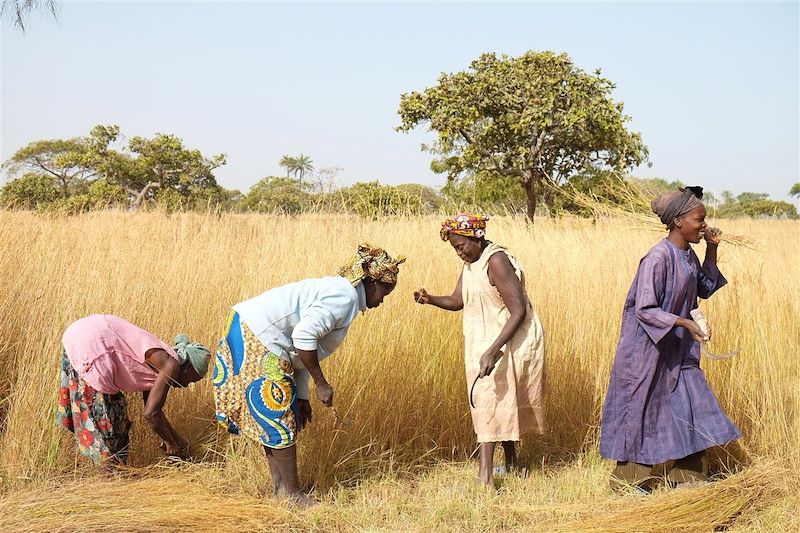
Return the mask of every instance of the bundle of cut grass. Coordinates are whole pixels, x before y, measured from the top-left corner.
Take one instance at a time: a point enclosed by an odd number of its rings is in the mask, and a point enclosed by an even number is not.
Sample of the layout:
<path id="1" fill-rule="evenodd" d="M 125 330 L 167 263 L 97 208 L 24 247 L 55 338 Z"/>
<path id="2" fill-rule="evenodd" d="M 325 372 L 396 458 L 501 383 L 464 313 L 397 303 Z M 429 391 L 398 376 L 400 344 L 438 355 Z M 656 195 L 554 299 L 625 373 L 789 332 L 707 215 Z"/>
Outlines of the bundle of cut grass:
<path id="1" fill-rule="evenodd" d="M 769 462 L 755 465 L 718 482 L 694 489 L 668 490 L 652 496 L 638 499 L 626 498 L 618 499 L 599 512 L 590 512 L 584 517 L 565 524 L 559 529 L 565 531 L 610 532 L 624 532 L 635 531 L 643 533 L 673 532 L 722 531 L 751 520 L 764 509 L 792 494 L 792 486 L 796 486 L 797 474 L 777 463 Z"/>
<path id="2" fill-rule="evenodd" d="M 545 184 L 555 193 L 561 195 L 571 202 L 591 213 L 596 218 L 621 218 L 635 221 L 640 226 L 648 230 L 663 232 L 665 227 L 658 218 L 652 213 L 650 203 L 656 192 L 644 190 L 632 184 L 621 175 L 604 181 L 604 189 L 602 198 L 590 192 L 584 192 L 570 185 L 559 187 L 549 183 Z M 756 243 L 751 237 L 726 233 L 721 234 L 722 241 L 737 246 L 755 249 Z M 618 201 L 610 202 L 607 198 L 613 198 Z"/>

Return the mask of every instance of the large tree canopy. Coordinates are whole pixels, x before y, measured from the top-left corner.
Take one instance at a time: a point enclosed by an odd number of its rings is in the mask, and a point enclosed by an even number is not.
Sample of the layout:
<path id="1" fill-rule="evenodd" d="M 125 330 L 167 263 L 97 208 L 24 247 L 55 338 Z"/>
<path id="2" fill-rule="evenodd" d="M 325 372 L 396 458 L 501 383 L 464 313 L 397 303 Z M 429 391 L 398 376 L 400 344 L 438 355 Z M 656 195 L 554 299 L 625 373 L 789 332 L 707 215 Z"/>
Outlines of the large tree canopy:
<path id="1" fill-rule="evenodd" d="M 87 163 L 86 154 L 89 147 L 85 138 L 74 138 L 72 139 L 59 139 L 35 141 L 16 151 L 9 160 L 4 163 L 3 167 L 12 175 L 16 175 L 31 172 L 49 177 L 58 189 L 62 197 L 67 197 L 77 185 L 95 175 L 95 171 Z"/>
<path id="2" fill-rule="evenodd" d="M 127 195 L 130 208 L 135 209 L 158 194 L 169 196 L 171 204 L 219 196 L 222 192 L 213 175 L 213 170 L 226 163 L 226 157 L 223 153 L 206 158 L 199 150 L 186 148 L 181 139 L 173 135 L 157 133 L 153 138 L 135 136 L 124 146 L 119 145 L 120 129 L 115 125 L 98 125 L 91 130 L 89 136 L 65 140 L 46 140 L 33 142 L 18 150 L 4 165 L 11 175 L 26 173 L 26 182 L 15 186 L 14 191 L 23 192 L 40 189 L 48 179 L 63 198 L 86 192 L 96 180 L 102 178 L 105 184 L 123 190 Z M 20 206 L 31 203 L 16 201 Z M 38 176 L 35 181 L 30 175 Z"/>
<path id="3" fill-rule="evenodd" d="M 437 85 L 423 91 L 402 94 L 399 111 L 402 123 L 397 129 L 406 132 L 423 123 L 438 134 L 437 143 L 422 147 L 438 156 L 432 167 L 454 179 L 463 173 L 515 176 L 526 191 L 528 217 L 533 221 L 538 191 L 544 184 L 558 185 L 575 173 L 590 167 L 624 170 L 644 162 L 648 154 L 639 134 L 627 130 L 626 123 L 631 119 L 623 113 L 623 104 L 612 99 L 611 92 L 615 84 L 600 76 L 599 70 L 590 75 L 574 65 L 568 55 L 530 51 L 519 57 L 497 56 L 493 53 L 483 54 L 464 71 L 440 76 Z"/>

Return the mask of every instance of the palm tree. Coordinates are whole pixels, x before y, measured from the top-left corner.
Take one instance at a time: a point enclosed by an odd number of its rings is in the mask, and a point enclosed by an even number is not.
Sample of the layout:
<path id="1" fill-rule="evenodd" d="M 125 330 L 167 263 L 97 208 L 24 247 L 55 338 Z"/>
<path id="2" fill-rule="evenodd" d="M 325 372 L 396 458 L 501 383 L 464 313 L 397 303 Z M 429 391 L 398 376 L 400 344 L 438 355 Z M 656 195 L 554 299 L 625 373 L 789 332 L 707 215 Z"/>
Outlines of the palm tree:
<path id="1" fill-rule="evenodd" d="M 3 0 L 0 4 L 0 18 L 8 12 L 13 13 L 14 23 L 18 27 L 24 32 L 26 28 L 26 18 L 32 10 L 38 9 L 42 9 L 51 13 L 53 17 L 57 18 L 57 12 L 58 2 L 55 0 Z"/>
<path id="2" fill-rule="evenodd" d="M 312 172 L 315 170 L 313 166 L 313 162 L 311 158 L 301 153 L 301 154 L 294 159 L 294 166 L 292 170 L 295 176 L 299 176 L 299 183 L 302 184 L 302 180 L 306 172 Z"/>
<path id="3" fill-rule="evenodd" d="M 800 197 L 800 182 L 794 184 L 791 188 L 789 192 L 789 195 L 795 197 Z"/>
<path id="4" fill-rule="evenodd" d="M 287 155 L 283 155 L 279 161 L 279 165 L 286 168 L 287 178 L 288 178 L 295 167 L 295 158 Z"/>

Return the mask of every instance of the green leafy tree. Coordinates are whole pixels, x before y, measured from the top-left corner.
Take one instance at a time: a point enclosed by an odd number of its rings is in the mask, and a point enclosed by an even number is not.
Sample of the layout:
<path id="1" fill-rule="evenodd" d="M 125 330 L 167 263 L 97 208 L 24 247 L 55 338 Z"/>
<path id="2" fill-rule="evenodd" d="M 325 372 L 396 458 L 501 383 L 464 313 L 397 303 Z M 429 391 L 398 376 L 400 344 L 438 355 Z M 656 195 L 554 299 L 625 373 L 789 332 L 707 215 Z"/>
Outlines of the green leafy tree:
<path id="1" fill-rule="evenodd" d="M 315 171 L 311 157 L 302 153 L 297 156 L 293 157 L 286 155 L 282 156 L 279 162 L 279 165 L 286 168 L 287 172 L 287 177 L 293 175 L 298 178 L 298 182 L 302 184 L 303 178 L 306 174 Z"/>
<path id="2" fill-rule="evenodd" d="M 279 165 L 286 169 L 286 176 L 288 179 L 295 166 L 295 158 L 288 155 L 283 155 L 279 161 Z"/>
<path id="3" fill-rule="evenodd" d="M 793 184 L 789 192 L 789 195 L 793 197 L 800 197 L 800 182 Z"/>
<path id="4" fill-rule="evenodd" d="M 295 180 L 287 177 L 276 177 L 272 176 L 263 179 L 253 185 L 243 200 L 244 207 L 252 211 L 261 212 L 289 214 L 296 214 L 308 209 L 313 204 L 313 196 L 309 191 L 310 185 L 302 184 Z"/>
<path id="5" fill-rule="evenodd" d="M 314 168 L 312 159 L 308 156 L 302 153 L 296 157 L 295 162 L 294 172 L 297 177 L 298 175 L 298 180 L 301 184 L 305 174 L 310 172 L 314 172 L 315 168 Z"/>
<path id="6" fill-rule="evenodd" d="M 411 206 L 414 211 L 421 214 L 439 212 L 444 205 L 445 200 L 441 194 L 434 188 L 420 184 L 413 183 L 396 185 L 395 188 L 402 197 L 407 199 L 407 204 Z"/>
<path id="7" fill-rule="evenodd" d="M 526 191 L 527 216 L 533 220 L 540 188 L 546 184 L 558 186 L 571 175 L 591 165 L 623 170 L 642 163 L 647 157 L 647 149 L 638 133 L 629 132 L 625 124 L 631 119 L 623 113 L 623 104 L 611 98 L 612 82 L 600 76 L 599 70 L 590 75 L 574 65 L 568 55 L 530 51 L 516 58 L 492 53 L 482 55 L 465 71 L 440 76 L 437 85 L 426 90 L 402 95 L 399 110 L 401 124 L 396 130 L 407 132 L 423 123 L 439 134 L 434 146 L 422 147 L 440 157 L 431 167 L 446 172 L 451 180 L 465 172 L 492 172 L 500 176 L 515 176 Z"/>
<path id="8" fill-rule="evenodd" d="M 67 197 L 77 185 L 95 176 L 95 171 L 88 162 L 86 157 L 88 146 L 86 139 L 82 138 L 64 139 L 60 139 L 35 141 L 16 151 L 3 165 L 10 175 L 33 172 L 40 175 L 49 176 L 59 190 L 62 197 Z"/>
<path id="9" fill-rule="evenodd" d="M 135 209 L 147 201 L 156 199 L 156 191 L 170 189 L 171 193 L 162 195 L 165 202 L 170 198 L 171 205 L 189 206 L 218 204 L 227 200 L 222 188 L 217 185 L 212 171 L 227 162 L 223 153 L 207 158 L 200 151 L 186 148 L 182 140 L 173 135 L 159 134 L 152 138 L 133 137 L 126 146 L 120 146 L 120 128 L 115 125 L 98 125 L 91 130 L 89 136 L 63 140 L 44 140 L 31 143 L 16 152 L 3 166 L 11 175 L 34 172 L 37 176 L 37 187 L 48 177 L 64 199 L 80 195 L 89 195 L 69 201 L 70 206 L 98 206 L 95 196 L 103 192 L 111 195 L 107 200 L 116 205 L 120 189 L 128 196 L 130 208 Z M 104 185 L 97 184 L 92 194 L 92 184 L 102 177 Z"/>
<path id="10" fill-rule="evenodd" d="M 47 11 L 55 18 L 57 18 L 58 1 L 54 0 L 3 0 L 0 4 L 0 18 L 10 14 L 14 20 L 14 24 L 24 32 L 26 30 L 27 18 L 33 10 L 43 10 Z"/>
<path id="11" fill-rule="evenodd" d="M 222 211 L 242 212 L 245 208 L 244 204 L 245 196 L 241 191 L 234 189 L 227 189 L 221 186 L 211 195 L 210 204 Z"/>
<path id="12" fill-rule="evenodd" d="M 212 171 L 226 163 L 226 156 L 220 153 L 208 159 L 198 150 L 185 148 L 181 139 L 173 135 L 157 133 L 152 139 L 136 136 L 130 139 L 127 147 L 135 157 L 132 168 L 123 170 L 117 174 L 116 179 L 132 198 L 131 207 L 136 210 L 145 200 L 154 198 L 156 189 L 170 188 L 174 193 L 188 199 L 193 190 L 201 189 L 213 189 L 218 186 Z"/>
<path id="13" fill-rule="evenodd" d="M 767 193 L 744 192 L 735 197 L 730 191 L 723 191 L 722 195 L 724 202 L 717 210 L 717 216 L 721 218 L 735 218 L 747 216 L 755 218 L 764 217 L 797 218 L 798 214 L 795 206 L 787 202 L 770 200 Z"/>
<path id="14" fill-rule="evenodd" d="M 23 209 L 36 209 L 52 203 L 60 197 L 60 191 L 54 184 L 52 176 L 34 173 L 28 173 L 5 184 L 0 190 L 0 206 Z"/>
<path id="15" fill-rule="evenodd" d="M 364 217 L 372 218 L 411 214 L 419 214 L 427 212 L 435 194 L 432 189 L 420 185 L 412 184 L 395 186 L 383 185 L 376 181 L 370 182 L 360 182 L 348 187 L 343 188 L 335 193 L 340 203 L 342 211 L 349 212 Z"/>

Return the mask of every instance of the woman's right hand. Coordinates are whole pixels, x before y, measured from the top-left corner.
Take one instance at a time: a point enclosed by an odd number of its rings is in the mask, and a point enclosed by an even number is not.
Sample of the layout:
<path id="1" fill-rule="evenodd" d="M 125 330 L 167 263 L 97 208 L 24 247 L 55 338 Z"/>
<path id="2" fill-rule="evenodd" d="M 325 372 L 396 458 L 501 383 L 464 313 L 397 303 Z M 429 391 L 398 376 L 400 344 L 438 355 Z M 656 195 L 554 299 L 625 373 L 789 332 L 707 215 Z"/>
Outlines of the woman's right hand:
<path id="1" fill-rule="evenodd" d="M 324 382 L 320 383 L 315 383 L 315 394 L 318 400 L 322 402 L 325 406 L 330 407 L 333 403 L 333 397 L 334 393 L 333 388 L 328 382 Z"/>
<path id="2" fill-rule="evenodd" d="M 420 288 L 420 289 L 414 292 L 414 298 L 416 303 L 423 304 L 430 304 L 430 298 L 428 294 L 424 288 Z"/>

